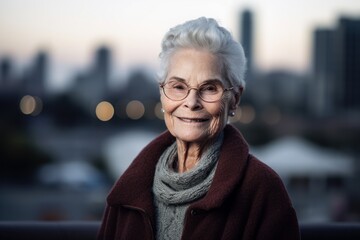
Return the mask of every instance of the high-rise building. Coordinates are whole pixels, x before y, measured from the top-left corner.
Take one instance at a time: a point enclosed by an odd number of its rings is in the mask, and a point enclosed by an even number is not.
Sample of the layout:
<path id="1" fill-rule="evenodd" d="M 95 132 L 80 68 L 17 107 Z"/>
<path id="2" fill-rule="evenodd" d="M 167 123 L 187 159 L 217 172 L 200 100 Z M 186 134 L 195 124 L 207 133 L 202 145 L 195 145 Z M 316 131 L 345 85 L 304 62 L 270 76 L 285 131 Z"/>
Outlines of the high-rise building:
<path id="1" fill-rule="evenodd" d="M 359 95 L 360 87 L 360 19 L 352 19 L 343 17 L 340 18 L 336 32 L 337 37 L 336 56 L 335 54 L 337 73 L 337 85 L 339 90 L 340 90 L 337 101 L 339 102 L 340 107 L 347 109 L 360 109 L 360 93 Z"/>
<path id="2" fill-rule="evenodd" d="M 94 76 L 98 79 L 105 88 L 105 89 L 108 87 L 110 75 L 110 71 L 111 55 L 110 49 L 105 46 L 101 46 L 103 47 L 98 48 L 96 52 L 95 59 L 95 63 L 93 67 L 93 72 Z"/>
<path id="3" fill-rule="evenodd" d="M 111 64 L 111 50 L 105 46 L 100 46 L 95 52 L 93 63 L 88 71 L 80 74 L 76 77 L 75 81 L 75 85 L 72 89 L 72 93 L 75 99 L 80 103 L 87 108 L 91 110 L 101 101 L 102 101 L 108 97 L 109 91 L 110 72 Z"/>
<path id="4" fill-rule="evenodd" d="M 248 76 L 252 74 L 253 68 L 253 19 L 252 12 L 249 10 L 245 10 L 241 13 L 240 18 L 240 24 L 241 28 L 240 41 L 244 49 L 245 54 L 247 58 L 248 70 Z"/>
<path id="5" fill-rule="evenodd" d="M 314 80 L 311 84 L 310 91 L 310 108 L 312 112 L 319 116 L 330 115 L 342 110 L 353 110 L 360 109 L 360 94 L 357 93 L 360 91 L 360 19 L 352 19 L 343 17 L 339 19 L 338 26 L 333 29 L 318 29 L 314 32 L 313 53 L 313 76 Z"/>
<path id="6" fill-rule="evenodd" d="M 11 62 L 9 58 L 3 58 L 0 63 L 0 84 L 1 88 L 7 87 L 9 84 L 10 79 L 12 78 L 11 73 Z"/>
<path id="7" fill-rule="evenodd" d="M 316 29 L 313 36 L 313 72 L 314 80 L 309 91 L 310 93 L 309 105 L 310 111 L 316 115 L 321 116 L 331 114 L 334 110 L 335 101 L 334 97 L 336 93 L 335 92 L 336 75 L 335 68 L 335 62 L 334 53 L 335 55 L 334 43 L 335 31 L 331 29 Z"/>
<path id="8" fill-rule="evenodd" d="M 26 74 L 25 78 L 26 90 L 27 93 L 39 96 L 43 96 L 45 93 L 45 85 L 47 80 L 48 74 L 48 54 L 44 51 L 40 51 L 35 57 L 33 63 L 30 68 Z"/>

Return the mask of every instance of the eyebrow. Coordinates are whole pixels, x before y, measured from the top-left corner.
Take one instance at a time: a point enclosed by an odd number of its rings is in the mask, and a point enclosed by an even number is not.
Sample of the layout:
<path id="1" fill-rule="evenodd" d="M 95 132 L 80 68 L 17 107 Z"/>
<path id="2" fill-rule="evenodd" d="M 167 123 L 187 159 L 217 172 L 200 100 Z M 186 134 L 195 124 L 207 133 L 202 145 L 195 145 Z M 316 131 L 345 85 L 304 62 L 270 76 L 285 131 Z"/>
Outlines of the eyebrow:
<path id="1" fill-rule="evenodd" d="M 199 85 L 201 85 L 209 83 L 219 82 L 220 83 L 223 85 L 224 85 L 222 81 L 216 78 L 212 79 L 208 79 L 204 81 L 204 82 Z M 180 77 L 174 76 L 173 76 L 168 79 L 170 80 L 174 80 L 186 83 L 187 81 L 184 79 Z"/>
<path id="2" fill-rule="evenodd" d="M 168 79 L 170 80 L 176 80 L 182 82 L 186 82 L 186 80 L 182 78 L 175 76 L 173 76 Z"/>

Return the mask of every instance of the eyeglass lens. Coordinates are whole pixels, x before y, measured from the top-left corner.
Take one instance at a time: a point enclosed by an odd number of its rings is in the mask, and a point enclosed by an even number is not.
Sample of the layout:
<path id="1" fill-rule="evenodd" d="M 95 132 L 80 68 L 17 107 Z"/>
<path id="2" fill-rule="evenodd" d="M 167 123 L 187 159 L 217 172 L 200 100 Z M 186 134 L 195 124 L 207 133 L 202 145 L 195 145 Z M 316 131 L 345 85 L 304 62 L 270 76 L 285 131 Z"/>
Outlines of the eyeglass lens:
<path id="1" fill-rule="evenodd" d="M 186 98 L 189 93 L 191 89 L 196 89 L 199 96 L 199 97 L 205 101 L 216 101 L 220 99 L 222 95 L 224 90 L 221 84 L 215 81 L 213 82 L 203 84 L 198 88 L 190 88 L 186 83 L 174 80 L 170 80 L 172 81 L 167 82 L 163 87 L 165 95 L 169 98 L 173 100 L 182 100 Z"/>

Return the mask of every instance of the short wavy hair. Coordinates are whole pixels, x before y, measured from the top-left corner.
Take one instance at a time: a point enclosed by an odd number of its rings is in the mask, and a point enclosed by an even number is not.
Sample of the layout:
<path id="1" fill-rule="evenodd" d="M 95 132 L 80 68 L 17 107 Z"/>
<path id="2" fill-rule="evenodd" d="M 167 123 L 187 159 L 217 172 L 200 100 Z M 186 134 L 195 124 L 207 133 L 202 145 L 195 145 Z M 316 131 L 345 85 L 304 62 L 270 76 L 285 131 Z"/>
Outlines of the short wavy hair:
<path id="1" fill-rule="evenodd" d="M 243 48 L 240 43 L 234 40 L 230 32 L 218 24 L 215 19 L 202 17 L 197 19 L 188 21 L 172 28 L 166 33 L 162 41 L 162 50 L 159 55 L 160 59 L 160 65 L 159 80 L 164 81 L 167 76 L 170 59 L 175 52 L 180 49 L 190 48 L 209 51 L 210 53 L 214 54 L 222 66 L 222 72 L 223 76 L 232 86 L 244 88 L 245 86 L 246 59 Z"/>

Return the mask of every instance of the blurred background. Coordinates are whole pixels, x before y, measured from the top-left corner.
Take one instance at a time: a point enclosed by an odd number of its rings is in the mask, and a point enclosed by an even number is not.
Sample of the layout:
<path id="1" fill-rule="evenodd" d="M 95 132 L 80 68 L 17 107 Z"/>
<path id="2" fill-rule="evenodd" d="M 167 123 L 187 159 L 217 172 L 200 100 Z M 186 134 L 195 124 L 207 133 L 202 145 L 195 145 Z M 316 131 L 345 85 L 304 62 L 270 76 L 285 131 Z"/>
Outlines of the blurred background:
<path id="1" fill-rule="evenodd" d="M 123 0 L 119 1 L 79 0 L 46 1 L 42 0 L 0 0 L 0 220 L 100 220 L 108 191 L 143 146 L 165 129 L 159 102 L 159 92 L 156 79 L 161 38 L 168 29 L 187 20 L 203 16 L 215 18 L 242 43 L 249 61 L 246 90 L 236 115 L 231 121 L 243 134 L 250 145 L 251 152 L 278 172 L 288 190 L 301 222 L 360 221 L 360 57 L 360 0 L 302 0 L 245 1 L 225 0 L 172 1 L 158 0 Z"/>

